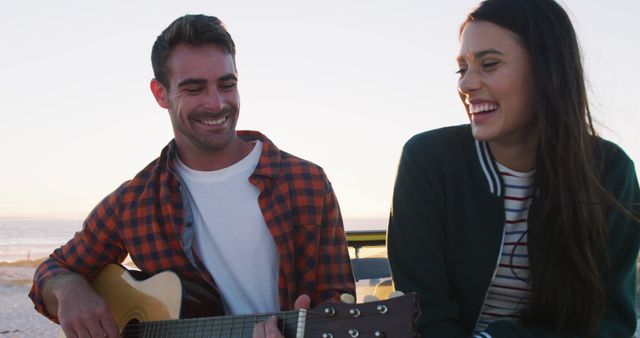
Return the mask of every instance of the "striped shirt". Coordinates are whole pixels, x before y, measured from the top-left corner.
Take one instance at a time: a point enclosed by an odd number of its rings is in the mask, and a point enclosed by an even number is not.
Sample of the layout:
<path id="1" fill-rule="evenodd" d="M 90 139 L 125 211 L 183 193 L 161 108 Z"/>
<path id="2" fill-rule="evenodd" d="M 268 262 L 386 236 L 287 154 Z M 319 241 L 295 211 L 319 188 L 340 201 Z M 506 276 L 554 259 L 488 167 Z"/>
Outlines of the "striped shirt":
<path id="1" fill-rule="evenodd" d="M 524 173 L 514 171 L 500 164 L 496 163 L 504 184 L 505 189 L 504 193 L 505 223 L 502 248 L 498 264 L 476 327 L 476 332 L 483 331 L 492 321 L 507 319 L 516 320 L 520 319 L 520 312 L 526 305 L 530 290 L 529 267 L 527 244 L 527 221 L 530 204 L 535 193 L 534 178 L 534 171 Z"/>

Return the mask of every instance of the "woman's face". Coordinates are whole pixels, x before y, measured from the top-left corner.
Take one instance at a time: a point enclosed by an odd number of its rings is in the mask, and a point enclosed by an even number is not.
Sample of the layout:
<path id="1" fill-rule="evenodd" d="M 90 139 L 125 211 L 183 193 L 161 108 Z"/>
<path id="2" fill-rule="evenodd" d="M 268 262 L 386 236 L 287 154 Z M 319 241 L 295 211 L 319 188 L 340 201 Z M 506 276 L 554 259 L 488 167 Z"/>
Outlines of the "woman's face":
<path id="1" fill-rule="evenodd" d="M 471 21 L 462 32 L 460 51 L 457 59 L 460 76 L 458 86 L 459 93 L 471 122 L 473 135 L 476 139 L 508 146 L 530 143 L 532 137 L 536 138 L 538 134 L 537 119 L 534 112 L 534 80 L 532 74 L 529 53 L 521 44 L 517 35 L 510 31 L 492 23 L 483 21 Z"/>

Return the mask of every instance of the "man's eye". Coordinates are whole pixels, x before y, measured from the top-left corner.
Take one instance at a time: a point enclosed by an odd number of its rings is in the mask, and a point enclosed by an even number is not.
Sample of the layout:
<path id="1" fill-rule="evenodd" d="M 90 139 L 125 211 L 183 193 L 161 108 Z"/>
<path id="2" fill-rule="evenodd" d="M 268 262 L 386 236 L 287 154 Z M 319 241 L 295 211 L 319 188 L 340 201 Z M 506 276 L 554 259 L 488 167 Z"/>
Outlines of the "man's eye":
<path id="1" fill-rule="evenodd" d="M 467 69 L 465 68 L 459 68 L 455 73 L 461 76 L 463 76 L 465 73 Z"/>
<path id="2" fill-rule="evenodd" d="M 234 82 L 232 83 L 225 83 L 220 85 L 220 88 L 224 90 L 232 89 L 236 87 L 236 83 Z"/>
<path id="3" fill-rule="evenodd" d="M 194 93 L 198 93 L 202 91 L 202 88 L 196 87 L 192 87 L 194 88 L 184 88 L 184 91 L 187 93 L 193 94 Z"/>

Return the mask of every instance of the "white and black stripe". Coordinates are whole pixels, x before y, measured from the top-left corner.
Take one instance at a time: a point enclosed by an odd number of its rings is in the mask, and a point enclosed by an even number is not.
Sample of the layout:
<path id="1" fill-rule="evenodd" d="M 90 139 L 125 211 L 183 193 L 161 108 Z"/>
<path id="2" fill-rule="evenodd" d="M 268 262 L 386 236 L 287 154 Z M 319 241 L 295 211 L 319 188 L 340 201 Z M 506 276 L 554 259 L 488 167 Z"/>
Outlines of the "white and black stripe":
<path id="1" fill-rule="evenodd" d="M 478 158 L 482 169 L 484 173 L 488 183 L 489 187 L 491 193 L 497 196 L 502 196 L 503 192 L 502 184 L 497 169 L 493 160 L 492 160 L 490 151 L 488 147 L 488 143 L 476 140 L 475 141 L 476 149 Z"/>

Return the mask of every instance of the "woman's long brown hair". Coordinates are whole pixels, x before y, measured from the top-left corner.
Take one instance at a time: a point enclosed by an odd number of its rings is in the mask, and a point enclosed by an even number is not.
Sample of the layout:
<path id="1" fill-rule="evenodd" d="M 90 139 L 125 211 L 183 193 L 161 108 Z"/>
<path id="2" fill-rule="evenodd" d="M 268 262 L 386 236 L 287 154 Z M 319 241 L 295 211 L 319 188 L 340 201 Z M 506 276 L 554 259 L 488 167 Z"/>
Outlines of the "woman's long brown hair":
<path id="1" fill-rule="evenodd" d="M 536 182 L 539 192 L 532 205 L 538 212 L 529 219 L 528 232 L 528 248 L 532 291 L 523 315 L 523 322 L 560 331 L 593 334 L 604 311 L 606 294 L 603 285 L 607 272 L 607 232 L 606 213 L 611 208 L 623 208 L 602 186 L 603 165 L 598 138 L 594 129 L 589 109 L 579 46 L 573 27 L 565 11 L 554 0 L 486 0 L 467 17 L 461 28 L 461 33 L 468 23 L 475 20 L 491 22 L 516 33 L 530 54 L 536 89 L 535 107 L 541 131 L 536 163 Z"/>

